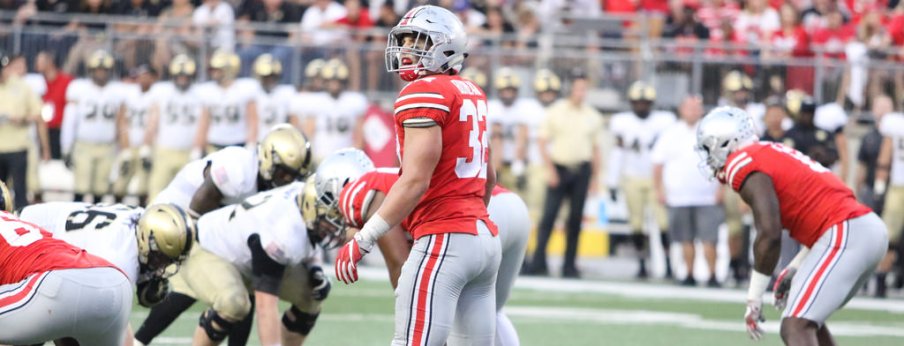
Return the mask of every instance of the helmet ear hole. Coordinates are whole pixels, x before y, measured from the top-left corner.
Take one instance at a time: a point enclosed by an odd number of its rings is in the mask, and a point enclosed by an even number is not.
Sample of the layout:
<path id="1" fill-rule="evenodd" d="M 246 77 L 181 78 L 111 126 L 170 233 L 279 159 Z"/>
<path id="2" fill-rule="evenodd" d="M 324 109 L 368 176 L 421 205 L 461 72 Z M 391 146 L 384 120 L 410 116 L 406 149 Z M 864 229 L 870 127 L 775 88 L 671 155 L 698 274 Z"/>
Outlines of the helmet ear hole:
<path id="1" fill-rule="evenodd" d="M 449 57 L 455 54 L 455 52 L 450 50 L 448 50 L 443 52 L 446 57 Z"/>

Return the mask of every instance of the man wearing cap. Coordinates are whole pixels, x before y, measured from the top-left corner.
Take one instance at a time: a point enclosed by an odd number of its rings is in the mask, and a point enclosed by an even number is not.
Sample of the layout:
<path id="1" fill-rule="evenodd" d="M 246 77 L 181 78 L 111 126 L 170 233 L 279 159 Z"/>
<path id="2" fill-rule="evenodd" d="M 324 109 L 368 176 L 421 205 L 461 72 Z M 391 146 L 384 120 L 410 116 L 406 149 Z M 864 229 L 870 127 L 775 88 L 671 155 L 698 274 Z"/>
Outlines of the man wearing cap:
<path id="1" fill-rule="evenodd" d="M 588 192 L 595 185 L 594 178 L 598 173 L 600 159 L 599 138 L 604 126 L 601 114 L 585 102 L 589 82 L 582 73 L 577 73 L 573 77 L 569 98 L 555 102 L 547 109 L 546 118 L 540 127 L 538 144 L 547 172 L 547 189 L 543 215 L 538 228 L 537 241 L 532 260 L 525 273 L 536 275 L 547 275 L 546 250 L 553 226 L 563 201 L 567 198 L 569 202 L 569 213 L 566 223 L 566 248 L 562 276 L 568 278 L 579 278 L 580 274 L 576 265 L 578 238 L 581 230 L 584 205 Z"/>
<path id="2" fill-rule="evenodd" d="M 607 183 L 611 199 L 615 200 L 619 187 L 624 191 L 628 207 L 630 228 L 632 232 L 631 238 L 638 255 L 638 267 L 637 277 L 643 279 L 648 277 L 646 262 L 648 255 L 648 239 L 644 231 L 646 210 L 652 209 L 660 231 L 666 232 L 668 226 L 666 212 L 663 205 L 657 202 L 657 197 L 653 185 L 653 165 L 650 157 L 650 153 L 661 133 L 675 123 L 676 117 L 673 113 L 665 111 L 654 111 L 652 107 L 656 98 L 656 92 L 654 86 L 642 81 L 637 81 L 630 86 L 627 97 L 631 105 L 631 111 L 616 113 L 610 121 L 610 129 L 616 140 L 615 146 L 610 153 L 607 169 Z M 669 247 L 669 236 L 662 232 L 661 241 L 667 255 Z M 668 256 L 666 256 L 666 277 L 671 279 L 672 273 Z"/>
<path id="3" fill-rule="evenodd" d="M 33 124 L 44 124 L 40 116 L 42 104 L 38 95 L 21 79 L 15 76 L 7 68 L 11 61 L 11 57 L 0 50 L 0 101 L 0 133 L 0 180 L 11 181 L 15 205 L 22 207 L 27 206 L 26 194 L 27 180 L 28 148 L 31 142 L 29 134 Z"/>

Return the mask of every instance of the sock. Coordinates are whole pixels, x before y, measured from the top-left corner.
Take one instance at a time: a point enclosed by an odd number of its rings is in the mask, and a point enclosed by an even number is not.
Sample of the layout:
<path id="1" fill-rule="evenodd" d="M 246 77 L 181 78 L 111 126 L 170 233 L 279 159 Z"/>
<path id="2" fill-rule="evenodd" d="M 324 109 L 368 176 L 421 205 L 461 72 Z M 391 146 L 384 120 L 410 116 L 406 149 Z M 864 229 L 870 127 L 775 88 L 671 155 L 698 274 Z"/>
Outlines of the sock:
<path id="1" fill-rule="evenodd" d="M 148 316 L 135 334 L 135 340 L 145 345 L 150 344 L 153 339 L 161 333 L 183 312 L 194 304 L 195 299 L 183 294 L 175 292 L 171 292 L 162 302 L 151 309 Z"/>

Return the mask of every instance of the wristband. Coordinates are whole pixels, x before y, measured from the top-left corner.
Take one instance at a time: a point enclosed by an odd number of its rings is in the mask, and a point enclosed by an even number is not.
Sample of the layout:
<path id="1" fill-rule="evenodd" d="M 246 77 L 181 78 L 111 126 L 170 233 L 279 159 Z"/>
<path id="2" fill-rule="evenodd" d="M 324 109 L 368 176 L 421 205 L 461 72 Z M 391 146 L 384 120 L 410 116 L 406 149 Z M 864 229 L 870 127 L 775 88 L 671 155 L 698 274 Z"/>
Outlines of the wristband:
<path id="1" fill-rule="evenodd" d="M 364 225 L 361 229 L 355 236 L 355 238 L 358 242 L 360 248 L 364 251 L 369 252 L 378 239 L 390 230 L 391 226 L 378 214 L 375 213 Z"/>
<path id="2" fill-rule="evenodd" d="M 750 301 L 761 300 L 764 293 L 765 293 L 771 279 L 771 277 L 754 270 L 751 275 L 750 283 L 748 291 L 747 300 Z"/>

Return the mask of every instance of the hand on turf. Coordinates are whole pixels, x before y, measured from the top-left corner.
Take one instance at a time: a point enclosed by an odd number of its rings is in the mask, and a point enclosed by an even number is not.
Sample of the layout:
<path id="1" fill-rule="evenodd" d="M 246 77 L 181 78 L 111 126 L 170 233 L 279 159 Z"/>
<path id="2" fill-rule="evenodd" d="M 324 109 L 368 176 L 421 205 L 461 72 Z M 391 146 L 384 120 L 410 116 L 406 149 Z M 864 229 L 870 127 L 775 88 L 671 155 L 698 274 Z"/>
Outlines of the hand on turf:
<path id="1" fill-rule="evenodd" d="M 335 272 L 337 279 L 347 284 L 353 283 L 358 280 L 357 269 L 357 264 L 365 254 L 369 253 L 369 249 L 363 248 L 359 245 L 359 240 L 360 234 L 356 234 L 352 239 L 339 249 L 336 259 L 335 268 Z"/>
<path id="2" fill-rule="evenodd" d="M 779 310 L 784 310 L 787 304 L 788 294 L 790 290 L 793 277 L 796 273 L 796 269 L 788 267 L 784 269 L 778 276 L 773 286 L 774 306 Z"/>
<path id="3" fill-rule="evenodd" d="M 748 300 L 745 315 L 745 322 L 748 335 L 755 341 L 759 341 L 762 337 L 764 333 L 763 329 L 760 327 L 760 323 L 765 322 L 765 319 L 762 313 L 762 301 L 759 299 L 755 300 Z"/>

